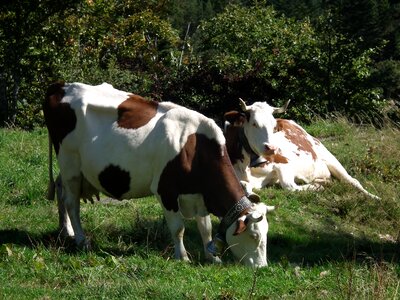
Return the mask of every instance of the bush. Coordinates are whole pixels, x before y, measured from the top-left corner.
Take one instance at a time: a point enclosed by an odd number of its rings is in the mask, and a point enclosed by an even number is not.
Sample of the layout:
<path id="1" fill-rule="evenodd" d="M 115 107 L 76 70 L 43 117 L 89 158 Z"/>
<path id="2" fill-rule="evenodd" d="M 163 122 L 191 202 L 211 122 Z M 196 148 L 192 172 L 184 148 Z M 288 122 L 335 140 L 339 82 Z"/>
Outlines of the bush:
<path id="1" fill-rule="evenodd" d="M 277 107 L 288 99 L 292 99 L 291 116 L 301 121 L 310 121 L 315 114 L 325 115 L 333 110 L 338 111 L 350 117 L 357 116 L 361 111 L 366 114 L 379 112 L 384 101 L 380 97 L 380 89 L 369 86 L 371 57 L 377 50 L 360 51 L 356 47 L 356 43 L 333 31 L 329 24 L 329 18 L 321 18 L 316 30 L 308 20 L 298 21 L 277 15 L 272 7 L 262 7 L 258 6 L 247 8 L 236 6 L 229 6 L 226 10 L 209 21 L 203 22 L 194 38 L 196 56 L 190 69 L 192 78 L 185 81 L 189 83 L 189 94 L 204 94 L 204 88 L 208 83 L 209 99 L 217 99 L 218 104 L 211 104 L 216 108 L 228 109 L 237 105 L 237 99 L 241 97 L 249 101 L 268 101 Z"/>

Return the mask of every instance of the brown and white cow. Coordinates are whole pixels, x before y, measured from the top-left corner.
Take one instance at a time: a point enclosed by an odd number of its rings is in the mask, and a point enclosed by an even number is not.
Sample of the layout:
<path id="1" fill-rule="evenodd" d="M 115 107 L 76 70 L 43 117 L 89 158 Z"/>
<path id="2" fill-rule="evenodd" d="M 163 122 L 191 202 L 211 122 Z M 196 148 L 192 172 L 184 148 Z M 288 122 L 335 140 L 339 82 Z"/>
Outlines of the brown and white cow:
<path id="1" fill-rule="evenodd" d="M 289 102 L 281 108 L 272 107 L 265 102 L 256 102 L 248 107 L 241 98 L 240 101 L 241 111 L 230 111 L 225 114 L 225 133 L 228 152 L 236 173 L 248 194 L 252 194 L 254 188 L 259 189 L 263 187 L 278 184 L 284 189 L 293 190 L 318 190 L 322 188 L 321 184 L 326 183 L 331 177 L 335 177 L 342 181 L 350 184 L 369 197 L 376 199 L 381 199 L 370 193 L 363 188 L 359 181 L 352 177 L 348 173 L 338 160 L 332 155 L 320 141 L 307 133 L 303 128 L 293 121 L 282 119 L 275 119 L 274 114 L 284 112 Z"/>
<path id="2" fill-rule="evenodd" d="M 78 246 L 87 247 L 88 243 L 80 223 L 80 198 L 90 199 L 100 192 L 117 199 L 137 198 L 154 194 L 162 205 L 165 217 L 175 245 L 175 259 L 189 260 L 183 242 L 184 227 L 183 218 L 195 218 L 203 241 L 206 258 L 215 261 L 220 260 L 215 255 L 221 252 L 220 244 L 226 242 L 236 258 L 244 264 L 254 267 L 267 266 L 266 250 L 268 225 L 265 213 L 273 208 L 261 203 L 251 203 L 246 196 L 236 176 L 226 150 L 225 139 L 222 130 L 210 119 L 196 112 L 169 102 L 148 101 L 137 95 L 118 90 L 106 83 L 96 86 L 92 86 L 79 83 L 66 84 L 56 83 L 49 87 L 43 106 L 44 115 L 50 138 L 56 152 L 61 177 L 57 180 L 62 189 L 58 189 L 59 201 L 59 210 L 63 234 L 73 237 Z M 215 239 L 211 239 L 211 223 L 209 212 L 219 217 L 221 221 Z M 52 170 L 50 166 L 50 177 L 52 182 Z"/>

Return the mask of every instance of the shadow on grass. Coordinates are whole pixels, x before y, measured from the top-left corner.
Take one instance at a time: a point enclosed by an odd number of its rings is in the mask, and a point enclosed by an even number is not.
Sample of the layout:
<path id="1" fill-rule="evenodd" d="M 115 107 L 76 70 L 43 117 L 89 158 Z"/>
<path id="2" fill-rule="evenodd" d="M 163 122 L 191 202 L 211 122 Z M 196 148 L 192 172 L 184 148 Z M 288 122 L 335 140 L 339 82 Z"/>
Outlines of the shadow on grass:
<path id="1" fill-rule="evenodd" d="M 312 265 L 320 263 L 324 261 L 380 261 L 399 262 L 400 258 L 400 242 L 383 241 L 375 241 L 365 237 L 357 237 L 344 231 L 326 232 L 305 229 L 297 224 L 290 224 L 290 228 L 294 228 L 295 234 L 290 235 L 276 234 L 269 234 L 268 239 L 268 257 L 269 261 L 286 263 L 286 262 Z"/>
<path id="2" fill-rule="evenodd" d="M 381 260 L 399 263 L 400 253 L 400 244 L 387 241 L 378 242 L 363 238 L 355 237 L 345 232 L 328 233 L 311 231 L 301 228 L 301 233 L 292 237 L 279 234 L 268 234 L 268 260 L 273 263 L 295 263 L 311 265 L 320 264 L 326 261 L 381 261 Z M 100 233 L 107 236 L 105 241 L 105 237 L 88 235 L 92 247 L 91 251 L 99 255 L 107 253 L 114 255 L 139 255 L 145 257 L 148 252 L 158 253 L 164 257 L 171 257 L 173 253 L 173 245 L 168 231 L 165 227 L 165 223 L 159 220 L 146 222 L 147 231 L 136 228 L 116 229 L 112 232 Z M 67 253 L 74 253 L 79 252 L 72 239 L 64 239 L 60 238 L 58 231 L 52 231 L 39 235 L 16 229 L 0 230 L 0 246 L 4 244 L 12 244 L 34 248 L 41 246 L 60 249 Z M 195 262 L 203 259 L 203 249 L 200 237 L 194 222 L 186 226 L 185 241 L 186 248 Z M 231 261 L 231 254 L 226 258 Z M 298 233 L 300 228 L 294 227 Z M 96 241 L 101 238 L 101 242 Z"/>
<path id="3" fill-rule="evenodd" d="M 28 247 L 31 248 L 36 248 L 40 246 L 43 246 L 47 248 L 56 248 L 61 249 L 68 253 L 77 252 L 78 250 L 74 243 L 73 239 L 61 238 L 58 230 L 52 231 L 47 232 L 41 235 L 30 233 L 30 232 L 17 229 L 10 229 L 6 230 L 0 230 L 0 246 L 3 245 L 10 244 Z"/>

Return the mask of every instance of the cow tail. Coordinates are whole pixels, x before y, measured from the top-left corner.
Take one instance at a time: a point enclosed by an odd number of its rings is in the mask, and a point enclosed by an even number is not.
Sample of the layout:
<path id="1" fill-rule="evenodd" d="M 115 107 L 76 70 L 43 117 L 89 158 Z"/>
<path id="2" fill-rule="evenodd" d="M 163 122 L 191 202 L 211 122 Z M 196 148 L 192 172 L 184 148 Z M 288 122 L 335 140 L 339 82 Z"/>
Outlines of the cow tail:
<path id="1" fill-rule="evenodd" d="M 55 196 L 55 184 L 53 174 L 53 166 L 52 153 L 52 149 L 53 145 L 52 144 L 52 140 L 50 134 L 48 134 L 48 145 L 49 143 L 48 152 L 48 156 L 49 162 L 48 166 L 49 176 L 49 180 L 47 194 L 47 199 L 50 200 L 54 200 Z"/>

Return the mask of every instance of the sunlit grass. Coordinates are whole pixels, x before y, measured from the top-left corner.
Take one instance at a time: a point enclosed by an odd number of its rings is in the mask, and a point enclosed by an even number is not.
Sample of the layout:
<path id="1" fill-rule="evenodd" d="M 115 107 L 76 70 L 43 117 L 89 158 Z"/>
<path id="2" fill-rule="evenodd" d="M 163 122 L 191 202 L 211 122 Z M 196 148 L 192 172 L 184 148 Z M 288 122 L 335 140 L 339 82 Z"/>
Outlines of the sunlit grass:
<path id="1" fill-rule="evenodd" d="M 400 219 L 398 158 L 400 150 L 400 133 L 392 128 L 375 129 L 371 127 L 358 127 L 343 120 L 318 122 L 306 129 L 322 141 L 343 164 L 352 176 L 356 177 L 368 190 L 382 197 L 381 201 L 368 199 L 348 185 L 334 181 L 321 192 L 292 192 L 270 187 L 259 192 L 263 201 L 270 205 L 277 205 L 277 210 L 268 214 L 270 226 L 268 248 L 269 267 L 255 271 L 237 264 L 229 253 L 224 256 L 225 264 L 216 266 L 205 263 L 200 236 L 193 220 L 186 221 L 185 245 L 193 262 L 184 263 L 173 260 L 172 242 L 159 205 L 154 197 L 120 202 L 99 202 L 81 205 L 82 224 L 92 243 L 92 251 L 78 252 L 69 240 L 60 240 L 57 230 L 58 219 L 56 204 L 45 199 L 47 183 L 47 137 L 45 129 L 28 132 L 0 129 L 0 279 L 0 298 L 11 299 L 245 299 L 398 299 L 400 295 L 399 235 Z M 218 218 L 212 218 L 216 228 Z"/>

